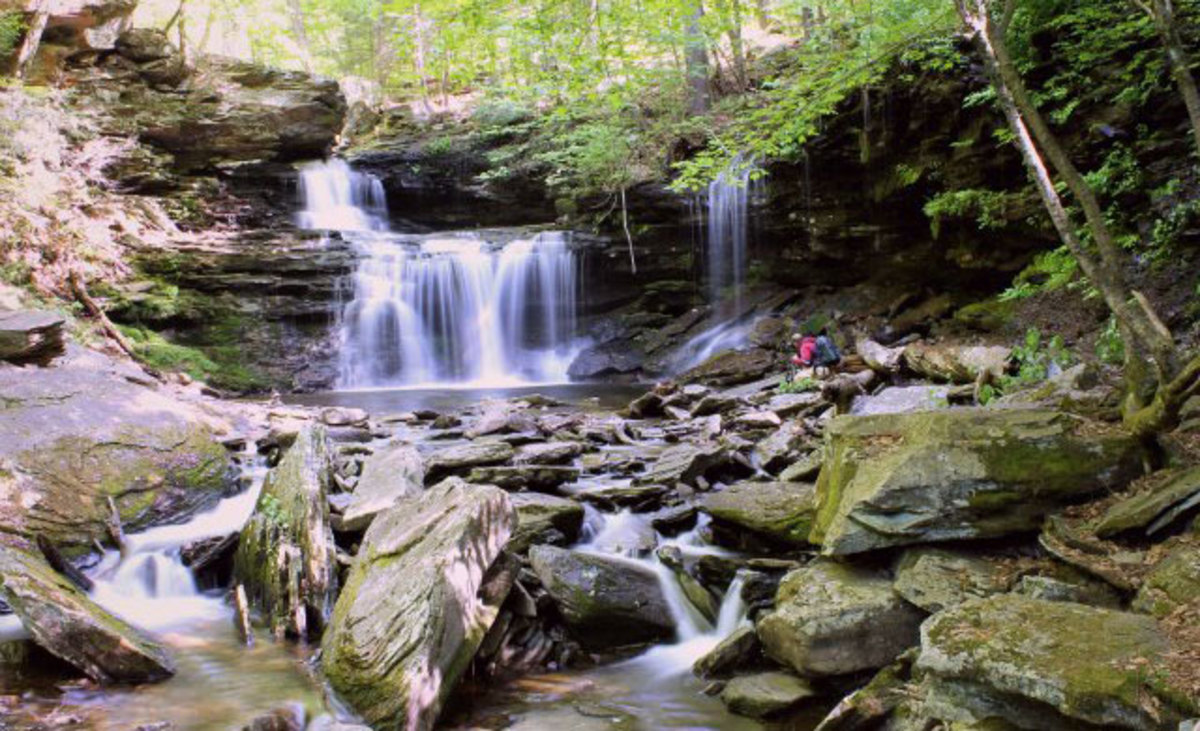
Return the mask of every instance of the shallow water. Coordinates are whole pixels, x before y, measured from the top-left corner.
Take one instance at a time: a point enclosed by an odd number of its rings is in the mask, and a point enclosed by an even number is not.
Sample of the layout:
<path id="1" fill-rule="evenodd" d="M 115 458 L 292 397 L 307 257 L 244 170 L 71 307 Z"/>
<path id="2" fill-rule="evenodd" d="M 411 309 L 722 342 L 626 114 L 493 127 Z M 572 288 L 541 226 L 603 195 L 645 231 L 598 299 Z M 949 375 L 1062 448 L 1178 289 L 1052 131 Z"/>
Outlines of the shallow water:
<path id="1" fill-rule="evenodd" d="M 646 390 L 646 385 L 630 384 L 569 383 L 511 388 L 487 388 L 446 386 L 435 388 L 405 388 L 350 390 L 291 395 L 283 397 L 288 403 L 311 406 L 333 406 L 361 408 L 378 417 L 420 409 L 429 409 L 440 412 L 454 412 L 488 399 L 505 399 L 540 394 L 579 408 L 593 408 L 612 409 L 623 407 Z"/>

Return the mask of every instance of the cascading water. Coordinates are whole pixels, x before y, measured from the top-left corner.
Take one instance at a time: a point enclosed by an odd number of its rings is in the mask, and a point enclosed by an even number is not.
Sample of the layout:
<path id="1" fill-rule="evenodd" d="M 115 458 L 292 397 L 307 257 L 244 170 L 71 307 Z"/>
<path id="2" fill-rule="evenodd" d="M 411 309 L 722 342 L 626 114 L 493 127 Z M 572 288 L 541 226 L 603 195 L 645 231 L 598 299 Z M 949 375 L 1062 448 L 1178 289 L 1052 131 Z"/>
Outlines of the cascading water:
<path id="1" fill-rule="evenodd" d="M 751 167 L 736 159 L 728 168 L 720 173 L 708 186 L 705 210 L 707 220 L 705 246 L 706 275 L 711 302 L 716 303 L 728 297 L 733 300 L 735 311 L 740 310 L 740 301 L 746 277 L 748 258 L 749 224 L 749 208 L 752 197 Z"/>
<path id="2" fill-rule="evenodd" d="M 340 160 L 307 165 L 300 175 L 305 207 L 298 220 L 301 226 L 339 231 L 363 255 L 352 280 L 352 295 L 342 314 L 339 388 L 372 388 L 455 383 L 486 386 L 565 382 L 567 367 L 579 349 L 576 341 L 579 265 L 568 234 L 548 231 L 524 238 L 467 234 L 419 236 L 391 232 L 387 225 L 383 187 L 375 177 L 354 171 Z"/>

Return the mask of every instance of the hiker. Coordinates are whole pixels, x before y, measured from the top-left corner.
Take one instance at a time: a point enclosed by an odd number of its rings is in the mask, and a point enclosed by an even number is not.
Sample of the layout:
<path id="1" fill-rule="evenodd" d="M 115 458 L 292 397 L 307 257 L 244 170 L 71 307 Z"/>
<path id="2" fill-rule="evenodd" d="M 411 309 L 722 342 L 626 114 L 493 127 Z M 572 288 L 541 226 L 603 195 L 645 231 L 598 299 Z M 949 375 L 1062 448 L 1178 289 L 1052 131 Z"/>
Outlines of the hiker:
<path id="1" fill-rule="evenodd" d="M 832 374 L 833 369 L 840 363 L 842 358 L 839 350 L 826 329 L 822 329 L 819 335 L 814 339 L 812 364 L 818 377 L 825 378 Z"/>
<path id="2" fill-rule="evenodd" d="M 796 332 L 792 338 L 792 344 L 795 351 L 789 362 L 789 380 L 794 381 L 800 377 L 806 378 L 811 377 L 816 353 L 817 338 L 810 335 L 806 336 Z"/>

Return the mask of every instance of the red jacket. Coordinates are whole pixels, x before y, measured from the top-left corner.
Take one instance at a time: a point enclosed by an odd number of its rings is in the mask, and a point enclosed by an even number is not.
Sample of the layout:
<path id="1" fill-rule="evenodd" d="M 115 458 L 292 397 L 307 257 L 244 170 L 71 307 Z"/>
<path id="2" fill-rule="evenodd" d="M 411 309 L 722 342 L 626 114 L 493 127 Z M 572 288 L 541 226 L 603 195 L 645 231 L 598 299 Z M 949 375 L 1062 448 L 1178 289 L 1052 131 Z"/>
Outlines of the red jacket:
<path id="1" fill-rule="evenodd" d="M 807 366 L 811 365 L 815 356 L 816 346 L 816 338 L 813 336 L 804 336 L 796 346 L 796 351 L 800 361 L 803 365 Z"/>

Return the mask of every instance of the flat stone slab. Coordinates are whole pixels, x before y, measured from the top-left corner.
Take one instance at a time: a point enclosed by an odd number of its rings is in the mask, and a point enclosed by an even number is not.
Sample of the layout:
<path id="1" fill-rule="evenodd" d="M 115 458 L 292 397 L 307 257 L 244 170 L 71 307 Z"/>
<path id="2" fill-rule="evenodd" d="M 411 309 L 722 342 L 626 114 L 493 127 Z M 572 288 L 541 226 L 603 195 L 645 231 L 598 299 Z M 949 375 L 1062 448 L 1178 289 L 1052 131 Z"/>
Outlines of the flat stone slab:
<path id="1" fill-rule="evenodd" d="M 54 312 L 38 310 L 21 310 L 12 312 L 0 311 L 0 359 L 19 363 L 36 362 L 43 364 L 64 353 L 65 347 L 63 337 L 64 316 Z"/>

